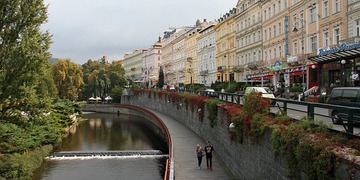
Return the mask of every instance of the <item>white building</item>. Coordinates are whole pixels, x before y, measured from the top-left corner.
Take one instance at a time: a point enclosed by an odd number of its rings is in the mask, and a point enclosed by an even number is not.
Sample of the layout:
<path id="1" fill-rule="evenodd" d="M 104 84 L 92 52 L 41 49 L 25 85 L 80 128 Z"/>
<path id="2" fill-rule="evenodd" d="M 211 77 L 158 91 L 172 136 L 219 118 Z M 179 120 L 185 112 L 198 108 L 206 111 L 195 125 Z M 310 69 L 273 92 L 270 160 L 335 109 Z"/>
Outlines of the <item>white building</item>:
<path id="1" fill-rule="evenodd" d="M 200 36 L 197 40 L 198 50 L 197 54 L 198 58 L 198 79 L 200 84 L 203 84 L 210 87 L 211 83 L 215 82 L 217 78 L 216 73 L 217 69 L 216 60 L 216 35 L 215 28 L 216 24 L 212 23 L 199 32 Z"/>

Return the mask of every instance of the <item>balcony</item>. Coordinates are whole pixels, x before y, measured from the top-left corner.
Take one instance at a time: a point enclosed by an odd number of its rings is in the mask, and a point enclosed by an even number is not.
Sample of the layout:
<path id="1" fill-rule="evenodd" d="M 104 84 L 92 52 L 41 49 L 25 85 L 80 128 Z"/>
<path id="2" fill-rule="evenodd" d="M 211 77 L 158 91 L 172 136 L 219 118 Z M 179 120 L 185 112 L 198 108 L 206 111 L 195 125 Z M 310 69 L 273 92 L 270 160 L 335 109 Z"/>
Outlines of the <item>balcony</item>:
<path id="1" fill-rule="evenodd" d="M 233 71 L 236 72 L 243 72 L 244 70 L 244 66 L 242 65 L 237 65 L 233 67 Z"/>
<path id="2" fill-rule="evenodd" d="M 189 62 L 190 62 L 194 59 L 192 57 L 188 57 L 187 60 Z"/>
<path id="3" fill-rule="evenodd" d="M 248 68 L 252 70 L 253 70 L 257 69 L 258 65 L 254 62 L 250 62 L 249 64 L 248 62 Z"/>
<path id="4" fill-rule="evenodd" d="M 200 76 L 207 76 L 208 74 L 208 70 L 202 70 L 204 71 L 200 71 Z"/>
<path id="5" fill-rule="evenodd" d="M 218 72 L 224 72 L 226 69 L 226 67 L 224 66 L 218 66 L 217 69 Z"/>

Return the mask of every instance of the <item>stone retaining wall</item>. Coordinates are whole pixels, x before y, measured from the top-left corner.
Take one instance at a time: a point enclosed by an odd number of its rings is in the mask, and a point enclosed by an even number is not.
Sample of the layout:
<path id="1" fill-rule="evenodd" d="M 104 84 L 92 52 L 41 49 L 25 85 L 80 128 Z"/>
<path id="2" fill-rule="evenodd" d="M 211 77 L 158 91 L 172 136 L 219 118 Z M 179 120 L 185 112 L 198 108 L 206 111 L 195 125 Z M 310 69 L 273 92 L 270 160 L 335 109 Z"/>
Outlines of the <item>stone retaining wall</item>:
<path id="1" fill-rule="evenodd" d="M 288 169 L 286 160 L 279 156 L 275 156 L 272 150 L 272 146 L 270 140 L 271 134 L 271 130 L 269 130 L 265 133 L 264 137 L 255 143 L 252 143 L 249 139 L 245 139 L 243 143 L 232 142 L 229 137 L 229 130 L 226 115 L 218 111 L 218 117 L 216 121 L 216 126 L 212 128 L 209 121 L 206 106 L 205 109 L 205 115 L 203 121 L 200 121 L 198 115 L 197 110 L 193 113 L 185 108 L 184 106 L 179 106 L 179 109 L 171 102 L 160 99 L 149 98 L 145 92 L 143 95 L 133 96 L 127 96 L 122 99 L 122 104 L 129 104 L 151 109 L 158 111 L 171 117 L 184 124 L 201 137 L 205 140 L 210 140 L 214 147 L 215 151 L 233 174 L 239 179 L 290 179 L 288 176 Z M 348 165 L 346 160 L 341 160 L 336 172 L 339 179 L 347 179 L 348 174 L 346 170 Z M 359 165 L 355 165 L 355 169 L 356 171 L 354 179 L 360 179 Z M 307 179 L 304 173 L 301 179 Z"/>

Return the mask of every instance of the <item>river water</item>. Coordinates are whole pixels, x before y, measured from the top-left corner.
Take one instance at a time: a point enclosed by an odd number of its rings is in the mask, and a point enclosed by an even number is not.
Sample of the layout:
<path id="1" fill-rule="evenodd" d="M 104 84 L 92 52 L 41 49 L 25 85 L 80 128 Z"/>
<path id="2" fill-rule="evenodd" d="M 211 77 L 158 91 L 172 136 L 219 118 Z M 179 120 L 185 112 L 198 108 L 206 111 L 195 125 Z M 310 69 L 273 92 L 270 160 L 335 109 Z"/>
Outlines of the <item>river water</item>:
<path id="1" fill-rule="evenodd" d="M 161 156 L 157 155 L 143 156 L 136 156 L 98 157 L 56 158 L 50 158 L 45 161 L 40 168 L 36 171 L 33 179 L 54 180 L 74 179 L 79 180 L 96 180 L 100 179 L 105 180 L 119 179 L 124 180 L 131 179 L 142 180 L 163 179 L 165 170 L 166 160 L 168 152 L 167 145 L 164 139 L 160 137 L 153 132 L 152 128 L 143 123 L 144 119 L 136 116 L 111 114 L 91 113 L 83 115 L 86 120 L 80 123 L 76 128 L 72 129 L 70 135 L 64 140 L 62 144 L 55 148 L 55 151 L 104 151 L 127 150 L 160 150 L 167 155 Z"/>

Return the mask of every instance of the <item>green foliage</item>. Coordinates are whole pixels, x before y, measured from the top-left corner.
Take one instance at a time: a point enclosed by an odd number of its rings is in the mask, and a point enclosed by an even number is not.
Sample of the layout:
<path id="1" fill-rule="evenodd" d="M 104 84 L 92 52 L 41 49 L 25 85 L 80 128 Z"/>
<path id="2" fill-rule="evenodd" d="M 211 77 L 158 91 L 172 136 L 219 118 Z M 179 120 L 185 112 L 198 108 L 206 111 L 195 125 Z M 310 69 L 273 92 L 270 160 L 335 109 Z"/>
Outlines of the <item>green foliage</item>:
<path id="1" fill-rule="evenodd" d="M 301 86 L 293 86 L 290 88 L 290 92 L 302 92 L 302 90 Z"/>
<path id="2" fill-rule="evenodd" d="M 0 179 L 4 178 L 5 179 L 11 179 L 28 180 L 32 179 L 33 173 L 33 171 L 39 167 L 42 163 L 45 156 L 51 151 L 53 147 L 51 145 L 47 145 L 40 148 L 36 148 L 35 150 L 22 154 L 14 153 L 16 154 L 6 154 L 0 157 Z"/>
<path id="3" fill-rule="evenodd" d="M 68 59 L 64 60 L 63 59 L 59 59 L 59 60 L 56 64 L 52 64 L 51 68 L 55 84 L 56 84 L 57 90 L 59 94 L 59 98 L 74 100 L 78 100 L 80 90 L 84 83 L 83 80 L 83 74 L 82 70 L 80 66 L 72 62 Z"/>
<path id="4" fill-rule="evenodd" d="M 288 164 L 290 175 L 295 178 L 300 176 L 299 175 L 300 170 L 306 173 L 308 179 L 331 179 L 331 173 L 334 157 L 332 150 L 334 143 L 338 143 L 341 141 L 339 137 L 331 134 L 325 124 L 316 124 L 310 120 L 304 119 L 304 120 L 289 124 L 290 125 L 285 126 L 281 124 L 274 129 L 272 133 L 271 140 L 275 154 L 281 154 L 286 157 Z"/>
<path id="5" fill-rule="evenodd" d="M 206 105 L 208 110 L 208 118 L 210 121 L 210 125 L 212 128 L 216 126 L 216 121 L 218 114 L 218 106 L 223 103 L 220 100 L 216 99 L 209 99 L 206 101 Z"/>
<path id="6" fill-rule="evenodd" d="M 1 39 L 0 54 L 0 120 L 11 121 L 14 116 L 14 112 L 19 112 L 24 111 L 34 117 L 42 113 L 44 108 L 50 103 L 49 99 L 55 94 L 53 87 L 53 83 L 49 77 L 49 59 L 51 55 L 48 51 L 51 41 L 49 32 L 44 32 L 40 30 L 41 25 L 47 21 L 47 11 L 42 0 L 22 1 L 24 0 L 10 1 L 5 0 L 0 2 L 0 39 Z"/>
<path id="7" fill-rule="evenodd" d="M 83 77 L 85 85 L 81 96 L 84 101 L 91 97 L 103 97 L 107 96 L 111 93 L 113 88 L 119 87 L 123 87 L 129 83 L 124 76 L 125 71 L 120 62 L 115 61 L 110 64 L 102 63 L 100 61 L 96 61 L 88 60 L 88 62 L 82 65 L 84 74 Z"/>
<path id="8" fill-rule="evenodd" d="M 112 89 L 111 94 L 112 99 L 113 97 L 112 101 L 116 103 L 120 103 L 121 102 L 121 98 L 123 90 L 121 87 L 117 86 L 116 86 Z"/>
<path id="9" fill-rule="evenodd" d="M 158 80 L 157 85 L 158 88 L 162 89 L 164 85 L 164 73 L 162 67 L 160 67 Z"/>

